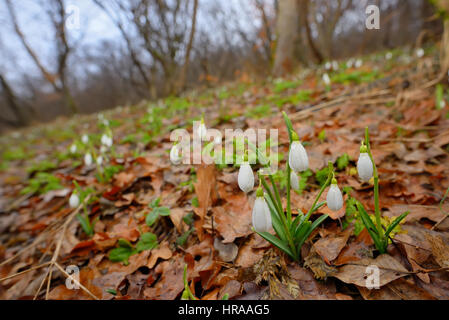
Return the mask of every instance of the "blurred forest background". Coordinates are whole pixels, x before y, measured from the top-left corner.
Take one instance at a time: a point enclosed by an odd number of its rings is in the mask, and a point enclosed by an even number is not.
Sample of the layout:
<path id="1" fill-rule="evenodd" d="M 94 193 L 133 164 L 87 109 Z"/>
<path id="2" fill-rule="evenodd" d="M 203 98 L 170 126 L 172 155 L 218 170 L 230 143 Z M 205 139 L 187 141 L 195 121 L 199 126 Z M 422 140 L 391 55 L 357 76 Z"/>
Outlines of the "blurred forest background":
<path id="1" fill-rule="evenodd" d="M 375 1 L 353 0 L 237 0 L 228 1 L 204 0 L 0 0 L 0 131 L 75 113 L 90 113 L 120 105 L 133 104 L 143 99 L 153 100 L 234 80 L 251 81 L 271 76 L 281 76 L 307 66 L 402 46 L 418 47 L 441 39 L 444 25 L 429 0 L 381 0 Z M 367 30 L 365 26 L 366 8 L 370 3 L 380 7 L 380 30 Z"/>

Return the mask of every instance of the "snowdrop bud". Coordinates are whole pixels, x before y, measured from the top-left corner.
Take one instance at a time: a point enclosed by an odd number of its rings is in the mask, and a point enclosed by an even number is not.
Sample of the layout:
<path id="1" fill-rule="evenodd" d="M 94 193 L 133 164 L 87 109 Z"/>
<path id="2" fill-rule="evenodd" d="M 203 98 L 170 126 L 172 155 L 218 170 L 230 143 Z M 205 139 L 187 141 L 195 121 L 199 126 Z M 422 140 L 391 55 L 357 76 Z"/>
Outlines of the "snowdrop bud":
<path id="1" fill-rule="evenodd" d="M 170 161 L 175 165 L 176 165 L 180 164 L 182 160 L 182 156 L 180 154 L 180 150 L 178 144 L 174 144 L 176 145 L 173 145 L 170 151 Z"/>
<path id="2" fill-rule="evenodd" d="M 107 147 L 111 147 L 113 143 L 112 137 L 108 136 L 107 134 L 103 134 L 101 138 L 101 141 L 102 145 L 106 146 Z"/>
<path id="3" fill-rule="evenodd" d="M 338 187 L 337 182 L 335 178 L 332 178 L 332 183 L 328 191 L 326 199 L 328 208 L 333 211 L 337 211 L 341 209 L 343 205 L 343 199 L 342 194 L 339 188 Z"/>
<path id="4" fill-rule="evenodd" d="M 102 145 L 100 147 L 100 151 L 101 153 L 105 153 L 106 152 L 108 148 L 106 146 Z"/>
<path id="5" fill-rule="evenodd" d="M 359 176 L 360 177 L 362 181 L 368 182 L 371 178 L 373 175 L 373 164 L 367 152 L 366 146 L 362 146 L 360 149 L 360 155 L 357 164 L 357 169 Z"/>
<path id="6" fill-rule="evenodd" d="M 338 70 L 339 68 L 339 66 L 337 62 L 335 60 L 334 62 L 333 60 L 332 65 L 333 70 Z"/>
<path id="7" fill-rule="evenodd" d="M 444 100 L 441 100 L 439 104 L 439 109 L 443 109 L 444 108 L 446 104 Z"/>
<path id="8" fill-rule="evenodd" d="M 308 169 L 309 166 L 307 153 L 306 151 L 295 132 L 292 133 L 293 139 L 293 141 L 290 148 L 289 157 L 289 165 L 292 170 L 296 172 L 302 172 Z"/>
<path id="9" fill-rule="evenodd" d="M 76 192 L 73 192 L 69 199 L 69 206 L 72 208 L 77 208 L 79 205 L 79 201 L 80 203 L 79 197 Z"/>
<path id="10" fill-rule="evenodd" d="M 257 191 L 257 197 L 255 201 L 252 213 L 252 224 L 256 232 L 269 232 L 272 226 L 271 215 L 269 208 L 263 195 L 263 191 L 260 186 Z"/>
<path id="11" fill-rule="evenodd" d="M 201 122 L 197 130 L 197 134 L 199 138 L 200 137 L 201 140 L 204 141 L 206 140 L 207 128 L 204 122 L 204 117 L 203 119 L 202 117 Z"/>
<path id="12" fill-rule="evenodd" d="M 87 134 L 85 134 L 81 137 L 83 138 L 81 139 L 84 144 L 87 144 L 89 142 L 89 138 Z"/>
<path id="13" fill-rule="evenodd" d="M 329 76 L 326 72 L 325 74 L 323 74 L 322 78 L 324 83 L 325 83 L 326 86 L 330 85 L 331 81 Z"/>
<path id="14" fill-rule="evenodd" d="M 85 154 L 84 158 L 84 162 L 86 166 L 90 166 L 92 164 L 93 158 L 92 160 L 92 155 L 90 153 L 86 153 L 88 154 Z"/>
<path id="15" fill-rule="evenodd" d="M 363 63 L 361 59 L 357 59 L 355 63 L 355 67 L 358 68 L 360 68 L 361 67 Z"/>
<path id="16" fill-rule="evenodd" d="M 238 184 L 241 190 L 246 193 L 250 192 L 254 187 L 254 175 L 251 167 L 248 162 L 243 162 L 240 167 L 238 175 Z"/>
<path id="17" fill-rule="evenodd" d="M 290 174 L 290 180 L 291 188 L 294 190 L 298 190 L 299 188 L 299 178 L 296 172 L 292 170 Z"/>
<path id="18" fill-rule="evenodd" d="M 352 68 L 354 63 L 354 61 L 352 58 L 348 60 L 346 65 L 348 69 L 349 68 Z"/>
<path id="19" fill-rule="evenodd" d="M 385 56 L 386 60 L 391 60 L 393 56 L 394 55 L 390 52 L 387 52 Z"/>
<path id="20" fill-rule="evenodd" d="M 416 54 L 418 58 L 420 58 L 424 56 L 424 50 L 421 48 L 420 48 L 416 50 Z"/>
<path id="21" fill-rule="evenodd" d="M 75 154 L 77 150 L 77 146 L 74 144 L 72 144 L 70 148 L 70 153 Z"/>
<path id="22" fill-rule="evenodd" d="M 332 66 L 330 62 L 326 62 L 325 64 L 325 68 L 326 70 L 330 70 Z"/>
<path id="23" fill-rule="evenodd" d="M 102 156 L 98 156 L 96 160 L 97 165 L 101 166 L 103 162 L 103 157 Z"/>

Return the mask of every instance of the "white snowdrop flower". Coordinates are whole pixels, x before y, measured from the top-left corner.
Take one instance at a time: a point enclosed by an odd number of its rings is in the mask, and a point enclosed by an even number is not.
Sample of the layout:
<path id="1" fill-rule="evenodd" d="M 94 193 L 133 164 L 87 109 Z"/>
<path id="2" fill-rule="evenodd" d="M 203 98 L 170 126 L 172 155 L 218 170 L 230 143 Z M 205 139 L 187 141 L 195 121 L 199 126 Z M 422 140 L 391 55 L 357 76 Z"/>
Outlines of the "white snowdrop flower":
<path id="1" fill-rule="evenodd" d="M 69 200 L 69 206 L 72 208 L 77 208 L 79 205 L 80 201 L 79 197 L 76 192 L 73 192 L 70 197 Z"/>
<path id="2" fill-rule="evenodd" d="M 329 76 L 326 72 L 325 74 L 323 74 L 322 78 L 324 83 L 325 83 L 326 86 L 330 85 L 331 81 Z"/>
<path id="3" fill-rule="evenodd" d="M 176 144 L 174 145 L 173 145 L 170 151 L 170 161 L 175 165 L 176 165 L 180 164 L 182 160 L 182 156 L 180 155 L 180 151 L 179 146 L 180 145 Z"/>
<path id="4" fill-rule="evenodd" d="M 96 158 L 96 162 L 98 166 L 101 166 L 103 162 L 103 157 L 101 156 L 99 156 Z"/>
<path id="5" fill-rule="evenodd" d="M 366 146 L 363 145 L 360 149 L 360 155 L 357 164 L 357 169 L 359 176 L 360 177 L 362 181 L 368 182 L 371 178 L 373 175 L 373 164 L 371 160 L 369 155 L 368 155 Z"/>
<path id="6" fill-rule="evenodd" d="M 326 199 L 328 208 L 333 211 L 337 211 L 341 209 L 343 205 L 343 199 L 342 194 L 339 188 L 338 187 L 337 182 L 335 178 L 332 178 L 332 183 L 328 191 Z"/>
<path id="7" fill-rule="evenodd" d="M 357 59 L 355 63 L 355 66 L 356 68 L 360 68 L 362 66 L 363 62 L 361 59 Z"/>
<path id="8" fill-rule="evenodd" d="M 299 178 L 296 172 L 292 170 L 290 174 L 290 180 L 291 188 L 294 190 L 298 190 L 299 188 Z"/>
<path id="9" fill-rule="evenodd" d="M 222 142 L 222 138 L 220 134 L 218 137 L 217 135 L 214 139 L 214 144 L 216 145 L 220 145 Z"/>
<path id="10" fill-rule="evenodd" d="M 292 139 L 293 141 L 290 148 L 289 157 L 289 165 L 292 170 L 296 172 L 302 172 L 308 169 L 309 166 L 307 153 L 301 142 L 300 141 L 295 131 L 291 134 L 293 135 Z"/>
<path id="11" fill-rule="evenodd" d="M 251 167 L 247 161 L 246 161 L 241 164 L 238 175 L 238 183 L 239 187 L 243 192 L 247 193 L 251 191 L 254 187 L 254 175 Z"/>
<path id="12" fill-rule="evenodd" d="M 439 108 L 442 109 L 446 106 L 445 100 L 441 100 L 439 104 Z"/>
<path id="13" fill-rule="evenodd" d="M 100 147 L 100 153 L 105 153 L 106 152 L 108 148 L 106 146 L 102 145 Z"/>
<path id="14" fill-rule="evenodd" d="M 92 160 L 93 162 L 92 155 L 90 153 L 86 153 L 84 157 L 84 162 L 86 166 L 88 166 L 92 165 Z"/>
<path id="15" fill-rule="evenodd" d="M 336 71 L 337 70 L 339 70 L 339 66 L 337 61 L 333 61 L 332 64 L 332 69 Z"/>
<path id="16" fill-rule="evenodd" d="M 393 56 L 394 55 L 390 52 L 387 52 L 385 56 L 386 60 L 391 60 Z"/>
<path id="17" fill-rule="evenodd" d="M 113 138 L 106 134 L 103 134 L 101 138 L 101 141 L 102 145 L 106 146 L 107 147 L 111 147 L 113 143 Z"/>
<path id="18" fill-rule="evenodd" d="M 206 140 L 207 128 L 204 122 L 204 120 L 202 117 L 201 122 L 197 130 L 197 136 L 203 141 L 205 141 Z"/>
<path id="19" fill-rule="evenodd" d="M 418 48 L 416 51 L 416 55 L 418 58 L 422 58 L 423 57 L 425 52 L 424 51 L 422 48 Z"/>
<path id="20" fill-rule="evenodd" d="M 263 190 L 259 187 L 257 191 L 257 197 L 255 201 L 252 213 L 252 224 L 255 231 L 260 232 L 269 232 L 272 226 L 271 215 L 269 208 L 263 195 Z"/>
<path id="21" fill-rule="evenodd" d="M 89 142 L 89 138 L 87 134 L 84 134 L 81 139 L 84 144 L 87 144 Z"/>
<path id="22" fill-rule="evenodd" d="M 354 64 L 354 60 L 352 58 L 348 60 L 346 64 L 347 68 L 352 68 Z"/>
<path id="23" fill-rule="evenodd" d="M 326 70 L 330 70 L 332 66 L 333 65 L 329 62 L 326 62 L 325 64 L 325 68 Z"/>
<path id="24" fill-rule="evenodd" d="M 70 152 L 71 154 L 75 154 L 77 150 L 77 148 L 76 144 L 72 144 L 70 148 Z"/>

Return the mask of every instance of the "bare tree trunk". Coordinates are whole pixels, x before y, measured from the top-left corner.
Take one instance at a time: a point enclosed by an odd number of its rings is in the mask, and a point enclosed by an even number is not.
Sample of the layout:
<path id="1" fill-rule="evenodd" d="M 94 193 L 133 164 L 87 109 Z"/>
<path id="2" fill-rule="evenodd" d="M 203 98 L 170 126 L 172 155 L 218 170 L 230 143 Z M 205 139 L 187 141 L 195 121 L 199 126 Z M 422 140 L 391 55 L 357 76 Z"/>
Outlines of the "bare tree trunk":
<path id="1" fill-rule="evenodd" d="M 57 72 L 53 73 L 46 69 L 36 53 L 30 45 L 21 29 L 16 15 L 11 0 L 6 0 L 6 4 L 14 26 L 15 31 L 25 49 L 35 64 L 41 72 L 46 81 L 51 85 L 56 92 L 62 95 L 65 104 L 72 113 L 77 113 L 79 110 L 67 84 L 66 77 L 67 61 L 72 49 L 68 42 L 65 24 L 65 19 L 66 16 L 64 0 L 54 0 L 48 4 L 53 9 L 49 9 L 48 14 L 55 32 L 56 36 L 57 65 Z"/>
<path id="2" fill-rule="evenodd" d="M 303 16 L 303 20 L 302 22 L 305 29 L 307 38 L 307 42 L 318 64 L 321 64 L 324 60 L 323 56 L 315 44 L 312 37 L 312 33 L 308 19 L 309 11 L 309 1 L 311 0 L 300 0 L 300 9 L 302 12 Z"/>
<path id="3" fill-rule="evenodd" d="M 441 72 L 443 73 L 447 73 L 449 69 L 449 0 L 435 0 L 435 4 L 440 11 L 442 12 L 444 21 L 444 29 L 440 52 L 440 56 Z"/>
<path id="4" fill-rule="evenodd" d="M 14 115 L 16 118 L 16 122 L 3 120 L 5 122 L 11 125 L 18 126 L 26 125 L 27 122 L 25 117 L 22 113 L 21 108 L 17 102 L 17 98 L 14 93 L 11 87 L 5 78 L 4 78 L 2 74 L 0 74 L 0 86 L 5 95 L 7 103 L 11 111 Z"/>
<path id="5" fill-rule="evenodd" d="M 191 30 L 188 43 L 187 46 L 185 58 L 184 65 L 183 65 L 180 73 L 179 82 L 177 86 L 177 91 L 179 92 L 185 89 L 185 82 L 186 76 L 188 69 L 190 60 L 190 56 L 196 30 L 196 20 L 198 5 L 198 0 L 194 0 L 194 3 L 192 17 L 192 23 Z"/>
<path id="6" fill-rule="evenodd" d="M 283 0 L 279 2 L 279 8 L 276 25 L 277 33 L 277 41 L 274 64 L 273 73 L 276 76 L 281 76 L 291 72 L 295 66 L 296 60 L 294 55 L 295 49 L 295 45 L 297 42 L 299 35 L 298 31 L 299 29 L 298 4 L 298 0 Z"/>

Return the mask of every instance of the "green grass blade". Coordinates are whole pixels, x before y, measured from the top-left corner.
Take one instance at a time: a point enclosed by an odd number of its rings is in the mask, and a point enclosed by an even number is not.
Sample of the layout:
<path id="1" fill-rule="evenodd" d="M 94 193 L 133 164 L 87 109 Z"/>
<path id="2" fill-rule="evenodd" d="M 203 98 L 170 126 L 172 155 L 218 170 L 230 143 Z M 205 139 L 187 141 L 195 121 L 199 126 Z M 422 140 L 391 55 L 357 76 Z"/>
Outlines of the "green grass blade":
<path id="1" fill-rule="evenodd" d="M 256 230 L 256 233 L 260 235 L 263 238 L 278 248 L 286 253 L 291 257 L 294 259 L 296 259 L 287 244 L 283 242 L 279 239 L 269 233 L 265 232 L 257 232 Z"/>
<path id="2" fill-rule="evenodd" d="M 291 121 L 288 117 L 286 113 L 283 110 L 282 114 L 286 125 L 288 129 L 289 140 L 291 144 L 292 142 L 292 135 L 293 127 Z"/>
<path id="3" fill-rule="evenodd" d="M 272 221 L 272 225 L 275 231 L 282 241 L 286 242 L 287 244 L 288 240 L 287 237 L 283 228 L 282 222 L 279 217 L 277 212 L 270 198 L 266 195 L 265 196 L 267 203 L 270 210 Z"/>
<path id="4" fill-rule="evenodd" d="M 389 236 L 389 235 L 396 226 L 411 212 L 407 211 L 399 216 L 390 224 L 385 233 L 385 238 L 388 238 Z"/>

